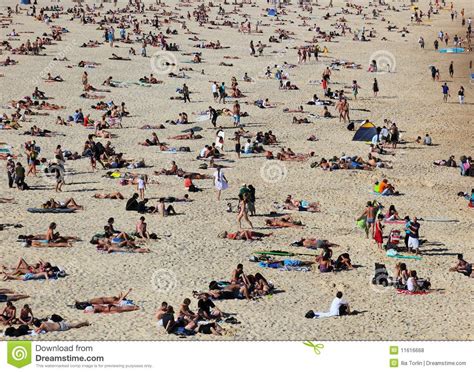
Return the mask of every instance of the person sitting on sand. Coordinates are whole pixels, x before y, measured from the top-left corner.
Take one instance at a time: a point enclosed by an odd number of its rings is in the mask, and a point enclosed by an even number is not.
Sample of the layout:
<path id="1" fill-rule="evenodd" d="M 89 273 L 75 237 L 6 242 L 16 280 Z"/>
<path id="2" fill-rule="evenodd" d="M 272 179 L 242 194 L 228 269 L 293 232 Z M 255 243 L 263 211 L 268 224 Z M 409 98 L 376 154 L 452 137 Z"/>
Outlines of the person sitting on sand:
<path id="1" fill-rule="evenodd" d="M 142 215 L 136 225 L 135 235 L 140 238 L 146 239 L 150 239 L 150 236 L 148 232 L 147 231 L 147 224 L 145 221 L 145 217 L 143 216 Z"/>
<path id="2" fill-rule="evenodd" d="M 198 300 L 198 315 L 200 319 L 205 320 L 219 320 L 223 317 L 223 313 L 214 303 L 211 299 L 207 298 L 205 299 L 203 298 Z"/>
<path id="3" fill-rule="evenodd" d="M 376 181 L 373 188 L 374 192 L 385 196 L 390 195 L 399 195 L 399 192 L 395 190 L 395 188 L 392 184 L 388 183 L 388 179 L 384 179 L 380 182 Z"/>
<path id="4" fill-rule="evenodd" d="M 51 82 L 62 82 L 64 81 L 62 77 L 59 75 L 57 75 L 53 77 L 50 72 L 49 74 L 48 72 L 47 77 L 45 80 Z"/>
<path id="5" fill-rule="evenodd" d="M 386 221 L 401 220 L 397 211 L 394 205 L 390 205 L 390 206 L 386 214 L 385 215 L 385 219 Z"/>
<path id="6" fill-rule="evenodd" d="M 463 254 L 458 254 L 457 257 L 458 261 L 456 265 L 455 266 L 450 268 L 449 271 L 453 272 L 457 272 L 469 277 L 473 277 L 472 264 L 467 262 L 463 257 Z"/>
<path id="7" fill-rule="evenodd" d="M 347 253 L 342 253 L 344 254 L 340 254 L 334 263 L 334 268 L 336 271 L 341 270 L 350 270 L 354 268 L 352 265 L 350 255 Z"/>
<path id="8" fill-rule="evenodd" d="M 163 168 L 160 172 L 155 171 L 156 176 L 157 175 L 177 175 L 179 170 L 180 170 L 177 165 L 175 161 L 171 161 L 171 166 L 169 170 Z"/>
<path id="9" fill-rule="evenodd" d="M 147 139 L 143 142 L 141 143 L 139 143 L 139 145 L 146 146 L 157 146 L 161 145 L 160 141 L 156 133 L 157 132 L 153 132 L 152 134 L 152 138 L 151 139 Z"/>
<path id="10" fill-rule="evenodd" d="M 166 208 L 165 203 L 165 199 L 164 197 L 160 197 L 158 203 L 155 208 L 155 212 L 162 216 L 163 217 L 172 215 L 176 215 L 176 212 L 173 206 L 174 205 L 168 205 Z"/>
<path id="11" fill-rule="evenodd" d="M 409 292 L 416 292 L 421 290 L 420 285 L 419 287 L 418 281 L 417 272 L 413 270 L 411 270 L 408 278 L 406 283 L 406 287 Z"/>
<path id="12" fill-rule="evenodd" d="M 13 305 L 12 301 L 7 301 L 6 306 L 0 315 L 0 322 L 4 325 L 11 325 L 16 322 L 16 307 Z"/>
<path id="13" fill-rule="evenodd" d="M 20 315 L 18 319 L 18 323 L 25 325 L 31 325 L 35 319 L 33 314 L 32 310 L 28 304 L 24 304 L 23 308 L 20 311 Z"/>
<path id="14" fill-rule="evenodd" d="M 290 228 L 292 227 L 302 229 L 304 225 L 300 222 L 302 221 L 295 220 L 290 216 L 289 215 L 285 215 L 285 216 L 278 218 L 267 219 L 265 220 L 265 224 L 266 226 L 282 228 Z"/>
<path id="15" fill-rule="evenodd" d="M 339 290 L 336 295 L 331 304 L 329 312 L 324 313 L 318 312 L 313 312 L 314 318 L 318 318 L 349 315 L 351 314 L 349 303 L 343 299 L 343 293 Z"/>
<path id="16" fill-rule="evenodd" d="M 174 310 L 172 306 L 168 305 L 165 313 L 161 317 L 161 323 L 167 333 L 170 334 L 178 332 L 185 335 L 193 335 L 194 331 L 197 327 L 197 323 L 193 322 L 188 322 L 186 325 L 181 319 L 181 323 L 176 322 L 174 315 Z"/>

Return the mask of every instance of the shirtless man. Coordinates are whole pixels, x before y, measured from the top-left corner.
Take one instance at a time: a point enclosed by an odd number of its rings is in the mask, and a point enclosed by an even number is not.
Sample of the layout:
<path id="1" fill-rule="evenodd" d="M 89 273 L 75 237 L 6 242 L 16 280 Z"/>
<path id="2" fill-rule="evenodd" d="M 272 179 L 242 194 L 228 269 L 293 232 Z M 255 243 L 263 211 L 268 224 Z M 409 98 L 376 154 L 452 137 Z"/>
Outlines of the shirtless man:
<path id="1" fill-rule="evenodd" d="M 159 327 L 160 326 L 164 326 L 164 319 L 167 312 L 168 307 L 168 303 L 163 301 L 160 307 L 157 311 L 155 315 L 156 320 L 157 319 Z"/>
<path id="2" fill-rule="evenodd" d="M 360 220 L 365 218 L 366 220 L 365 228 L 366 238 L 369 238 L 369 230 L 373 235 L 373 232 L 375 220 L 376 209 L 371 201 L 370 200 L 367 204 L 366 208 L 363 213 L 357 220 Z"/>
<path id="3" fill-rule="evenodd" d="M 34 320 L 36 321 L 32 324 L 36 327 L 34 332 L 38 333 L 46 332 L 67 331 L 71 329 L 75 329 L 91 325 L 88 321 L 73 323 L 65 321 L 55 322 L 48 321 L 44 322 L 38 320 Z"/>
<path id="4" fill-rule="evenodd" d="M 4 324 L 5 325 L 10 325 L 16 322 L 16 308 L 13 304 L 12 301 L 7 301 L 6 306 L 0 315 L 0 322 Z"/>
<path id="5" fill-rule="evenodd" d="M 136 235 L 141 238 L 148 239 L 150 239 L 149 233 L 147 231 L 147 223 L 145 223 L 145 217 L 143 216 L 142 215 L 136 225 Z"/>

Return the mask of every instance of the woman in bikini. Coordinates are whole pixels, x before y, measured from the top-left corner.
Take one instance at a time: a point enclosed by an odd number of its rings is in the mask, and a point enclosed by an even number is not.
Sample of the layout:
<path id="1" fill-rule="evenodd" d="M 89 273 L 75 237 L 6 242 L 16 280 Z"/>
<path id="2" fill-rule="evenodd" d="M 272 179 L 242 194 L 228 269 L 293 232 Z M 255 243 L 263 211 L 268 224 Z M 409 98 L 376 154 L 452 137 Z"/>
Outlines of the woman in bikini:
<path id="1" fill-rule="evenodd" d="M 242 229 L 242 219 L 247 222 L 253 230 L 253 226 L 248 216 L 248 206 L 249 194 L 245 193 L 239 202 L 239 213 L 237 219 L 238 224 L 239 222 L 239 228 Z"/>

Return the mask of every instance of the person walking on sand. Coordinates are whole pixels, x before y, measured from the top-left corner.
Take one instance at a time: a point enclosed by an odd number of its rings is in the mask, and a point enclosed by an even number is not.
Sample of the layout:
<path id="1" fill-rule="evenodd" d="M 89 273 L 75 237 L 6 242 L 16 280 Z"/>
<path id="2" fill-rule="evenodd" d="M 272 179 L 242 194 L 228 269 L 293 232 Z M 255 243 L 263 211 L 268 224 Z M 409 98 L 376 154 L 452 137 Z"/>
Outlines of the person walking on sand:
<path id="1" fill-rule="evenodd" d="M 242 229 L 242 219 L 248 223 L 251 229 L 253 229 L 253 226 L 248 216 L 249 206 L 249 199 L 250 197 L 248 193 L 245 193 L 242 197 L 239 202 L 239 213 L 237 219 L 238 224 L 239 222 L 239 228 Z"/>
<path id="2" fill-rule="evenodd" d="M 190 102 L 190 95 L 188 86 L 185 84 L 183 84 L 182 92 L 183 96 L 184 103 L 189 102 Z"/>
<path id="3" fill-rule="evenodd" d="M 461 86 L 458 92 L 458 96 L 459 102 L 461 105 L 464 104 L 464 96 L 465 96 L 464 92 L 464 88 L 465 87 Z"/>
<path id="4" fill-rule="evenodd" d="M 449 67 L 449 75 L 452 79 L 454 75 L 454 68 L 453 61 L 451 61 Z"/>
<path id="5" fill-rule="evenodd" d="M 144 200 L 145 196 L 146 184 L 145 178 L 143 176 L 139 176 L 137 184 L 137 189 L 139 193 L 139 196 L 141 200 Z"/>
<path id="6" fill-rule="evenodd" d="M 222 100 L 223 105 L 224 104 L 226 103 L 225 101 L 226 95 L 225 84 L 223 81 L 219 88 L 219 98 L 218 103 L 220 104 Z"/>
<path id="7" fill-rule="evenodd" d="M 365 219 L 365 228 L 366 238 L 369 238 L 369 231 L 373 232 L 374 222 L 375 224 L 375 219 L 376 209 L 371 201 L 370 201 L 368 202 L 367 203 L 366 208 L 363 213 L 357 220 L 360 220 Z"/>
<path id="8" fill-rule="evenodd" d="M 448 97 L 450 97 L 449 90 L 449 88 L 446 82 L 442 85 L 443 101 L 446 102 L 448 101 Z"/>
<path id="9" fill-rule="evenodd" d="M 214 102 L 217 102 L 217 100 L 219 96 L 218 87 L 217 82 L 214 81 L 211 86 L 211 91 L 213 96 Z"/>
<path id="10" fill-rule="evenodd" d="M 376 78 L 374 78 L 373 85 L 373 89 L 374 97 L 377 97 L 379 90 L 378 82 Z"/>
<path id="11" fill-rule="evenodd" d="M 228 182 L 222 170 L 222 166 L 217 166 L 217 170 L 214 173 L 214 184 L 217 191 L 217 199 L 219 202 L 221 195 L 221 191 L 227 189 L 228 187 Z"/>

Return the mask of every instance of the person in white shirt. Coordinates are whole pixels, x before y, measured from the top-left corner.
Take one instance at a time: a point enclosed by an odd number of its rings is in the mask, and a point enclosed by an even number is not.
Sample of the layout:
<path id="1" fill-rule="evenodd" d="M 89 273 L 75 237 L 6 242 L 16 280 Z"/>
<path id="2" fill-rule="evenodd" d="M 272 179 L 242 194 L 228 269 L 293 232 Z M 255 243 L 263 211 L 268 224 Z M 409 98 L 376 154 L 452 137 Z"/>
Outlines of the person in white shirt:
<path id="1" fill-rule="evenodd" d="M 432 145 L 432 140 L 430 136 L 428 135 L 430 134 L 426 134 L 424 138 L 423 143 L 424 145 L 428 145 L 428 146 Z"/>
<path id="2" fill-rule="evenodd" d="M 338 316 L 348 315 L 350 314 L 350 310 L 349 303 L 345 300 L 343 298 L 343 294 L 340 290 L 336 294 L 336 296 L 332 302 L 330 308 L 329 312 L 324 313 L 316 312 L 314 318 L 320 318 Z"/>
<path id="3" fill-rule="evenodd" d="M 218 91 L 218 87 L 216 82 L 215 82 L 211 85 L 211 89 L 214 100 L 216 102 L 219 96 Z"/>
<path id="4" fill-rule="evenodd" d="M 252 153 L 252 145 L 250 139 L 249 139 L 244 146 L 244 152 L 245 154 L 249 154 Z"/>
<path id="5" fill-rule="evenodd" d="M 137 189 L 139 193 L 140 199 L 143 200 L 144 198 L 146 186 L 146 182 L 143 176 L 139 176 L 137 184 Z"/>
<path id="6" fill-rule="evenodd" d="M 410 271 L 410 276 L 407 280 L 406 285 L 408 291 L 411 292 L 419 291 L 420 289 L 420 288 L 417 281 L 417 272 L 415 271 Z"/>
<path id="7" fill-rule="evenodd" d="M 383 128 L 381 130 L 380 134 L 382 139 L 385 141 L 388 139 L 389 135 L 389 130 L 385 127 L 387 126 L 383 126 Z"/>

